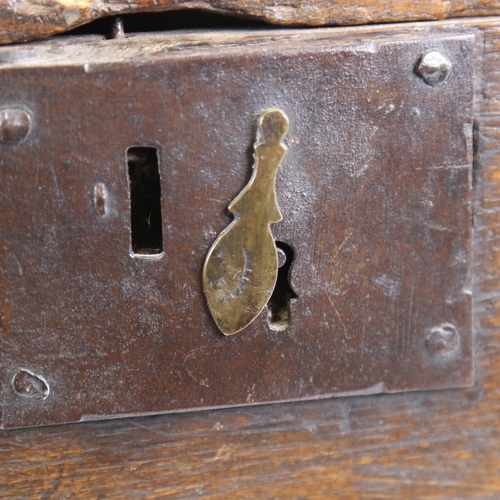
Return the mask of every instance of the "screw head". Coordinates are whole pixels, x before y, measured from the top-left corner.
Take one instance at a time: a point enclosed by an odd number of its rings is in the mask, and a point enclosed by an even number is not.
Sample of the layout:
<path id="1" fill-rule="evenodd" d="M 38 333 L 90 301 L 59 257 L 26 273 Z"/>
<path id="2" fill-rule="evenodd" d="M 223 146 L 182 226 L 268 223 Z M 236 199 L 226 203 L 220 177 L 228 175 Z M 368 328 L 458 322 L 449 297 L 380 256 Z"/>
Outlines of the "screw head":
<path id="1" fill-rule="evenodd" d="M 443 82 L 447 79 L 452 69 L 452 64 L 440 53 L 436 51 L 430 51 L 422 56 L 417 63 L 415 70 L 418 75 L 429 85 L 434 86 Z"/>
<path id="2" fill-rule="evenodd" d="M 455 352 L 459 346 L 460 341 L 458 333 L 454 325 L 448 323 L 444 323 L 436 327 L 432 328 L 426 338 L 426 343 L 429 350 L 434 357 L 445 357 Z"/>

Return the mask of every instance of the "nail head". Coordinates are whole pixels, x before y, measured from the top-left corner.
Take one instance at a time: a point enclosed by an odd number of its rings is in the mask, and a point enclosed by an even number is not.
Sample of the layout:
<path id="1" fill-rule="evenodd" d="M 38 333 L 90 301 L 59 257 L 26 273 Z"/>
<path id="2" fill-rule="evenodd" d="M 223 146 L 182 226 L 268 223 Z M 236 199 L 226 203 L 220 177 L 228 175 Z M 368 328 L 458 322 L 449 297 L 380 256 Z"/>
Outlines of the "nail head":
<path id="1" fill-rule="evenodd" d="M 0 111 L 0 142 L 7 143 L 19 143 L 28 135 L 31 125 L 31 117 L 28 112 L 22 109 L 4 109 Z"/>
<path id="2" fill-rule="evenodd" d="M 12 380 L 12 387 L 18 396 L 26 398 L 42 400 L 47 398 L 50 392 L 49 385 L 43 377 L 32 372 L 26 369 L 19 369 L 14 376 Z"/>
<path id="3" fill-rule="evenodd" d="M 455 327 L 452 324 L 444 323 L 439 326 L 432 328 L 427 336 L 426 341 L 427 346 L 432 355 L 436 357 L 444 357 L 450 355 L 456 351 L 459 345 L 460 341 L 458 333 Z"/>
<path id="4" fill-rule="evenodd" d="M 442 54 L 437 51 L 430 51 L 422 56 L 419 60 L 416 66 L 416 73 L 429 85 L 434 86 L 445 81 L 448 77 L 452 69 L 452 65 Z"/>

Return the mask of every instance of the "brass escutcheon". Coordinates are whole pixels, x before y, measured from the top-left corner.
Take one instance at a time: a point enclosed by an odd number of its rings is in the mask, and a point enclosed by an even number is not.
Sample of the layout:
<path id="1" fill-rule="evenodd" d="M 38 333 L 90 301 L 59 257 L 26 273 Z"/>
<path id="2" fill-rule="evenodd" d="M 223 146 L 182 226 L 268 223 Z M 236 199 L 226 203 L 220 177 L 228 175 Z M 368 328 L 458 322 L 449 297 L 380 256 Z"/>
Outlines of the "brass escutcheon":
<path id="1" fill-rule="evenodd" d="M 234 215 L 234 220 L 217 238 L 208 252 L 203 269 L 203 282 L 204 290 L 211 313 L 219 329 L 226 335 L 232 335 L 242 330 L 255 320 L 269 301 L 275 287 L 278 273 L 278 254 L 269 224 L 281 221 L 282 215 L 278 206 L 275 187 L 277 170 L 287 150 L 282 142 L 289 129 L 288 117 L 279 109 L 270 109 L 259 115 L 257 140 L 254 146 L 254 153 L 255 162 L 252 176 L 248 184 L 228 206 L 229 211 Z"/>

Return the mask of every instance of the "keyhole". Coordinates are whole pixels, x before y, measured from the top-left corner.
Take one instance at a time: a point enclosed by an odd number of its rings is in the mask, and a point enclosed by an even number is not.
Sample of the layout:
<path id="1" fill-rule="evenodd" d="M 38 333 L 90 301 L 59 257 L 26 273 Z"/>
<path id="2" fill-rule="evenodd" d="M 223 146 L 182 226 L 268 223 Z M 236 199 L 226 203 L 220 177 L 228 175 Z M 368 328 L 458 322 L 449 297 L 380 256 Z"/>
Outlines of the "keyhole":
<path id="1" fill-rule="evenodd" d="M 132 249 L 134 256 L 161 256 L 163 249 L 161 198 L 161 191 L 158 156 L 157 148 L 147 147 L 130 147 L 127 151 L 127 158 L 130 190 L 131 212 L 131 229 Z"/>
<path id="2" fill-rule="evenodd" d="M 275 287 L 272 295 L 268 303 L 268 320 L 271 329 L 277 331 L 283 331 L 289 326 L 290 306 L 290 302 L 298 298 L 298 296 L 292 288 L 289 282 L 290 272 L 294 257 L 294 251 L 288 244 L 279 241 L 275 242 L 278 252 L 280 266 L 278 270 L 278 275 Z"/>

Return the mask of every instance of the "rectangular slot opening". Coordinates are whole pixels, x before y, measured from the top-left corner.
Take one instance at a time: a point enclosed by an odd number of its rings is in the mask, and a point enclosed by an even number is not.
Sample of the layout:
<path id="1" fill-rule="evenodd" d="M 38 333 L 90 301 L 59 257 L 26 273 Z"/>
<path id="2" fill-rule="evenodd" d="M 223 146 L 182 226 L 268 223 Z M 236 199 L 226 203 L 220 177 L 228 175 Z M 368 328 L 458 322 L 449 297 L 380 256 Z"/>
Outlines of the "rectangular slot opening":
<path id="1" fill-rule="evenodd" d="M 132 252 L 139 256 L 158 255 L 163 253 L 162 217 L 161 210 L 161 191 L 158 156 L 157 149 L 152 147 L 130 147 L 127 151 L 127 158 L 130 192 L 131 214 L 131 230 Z"/>

